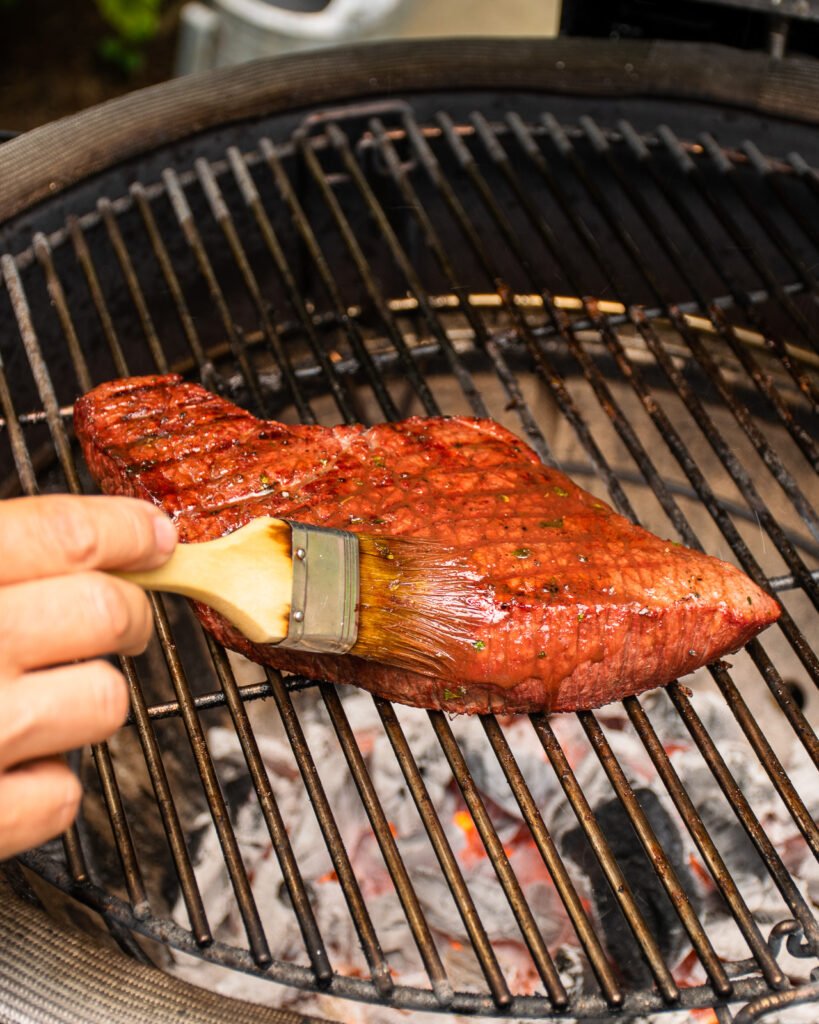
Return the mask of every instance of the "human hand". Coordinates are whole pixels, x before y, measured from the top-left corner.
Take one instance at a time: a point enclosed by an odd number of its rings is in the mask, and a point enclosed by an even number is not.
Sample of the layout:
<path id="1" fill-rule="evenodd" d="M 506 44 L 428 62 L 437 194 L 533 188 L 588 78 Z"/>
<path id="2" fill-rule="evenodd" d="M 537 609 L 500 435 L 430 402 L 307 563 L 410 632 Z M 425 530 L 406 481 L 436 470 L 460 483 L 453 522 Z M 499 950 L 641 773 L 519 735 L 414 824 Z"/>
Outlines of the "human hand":
<path id="1" fill-rule="evenodd" d="M 81 795 L 80 783 L 59 755 L 71 749 L 107 738 L 125 719 L 128 706 L 127 686 L 121 674 L 104 660 L 86 660 L 113 653 L 133 655 L 143 650 L 151 634 L 150 604 L 140 588 L 100 571 L 107 569 L 133 570 L 154 568 L 165 561 L 176 544 L 175 528 L 168 518 L 146 502 L 128 498 L 52 495 L 0 501 L 0 860 L 34 846 L 64 831 L 75 818 Z"/>

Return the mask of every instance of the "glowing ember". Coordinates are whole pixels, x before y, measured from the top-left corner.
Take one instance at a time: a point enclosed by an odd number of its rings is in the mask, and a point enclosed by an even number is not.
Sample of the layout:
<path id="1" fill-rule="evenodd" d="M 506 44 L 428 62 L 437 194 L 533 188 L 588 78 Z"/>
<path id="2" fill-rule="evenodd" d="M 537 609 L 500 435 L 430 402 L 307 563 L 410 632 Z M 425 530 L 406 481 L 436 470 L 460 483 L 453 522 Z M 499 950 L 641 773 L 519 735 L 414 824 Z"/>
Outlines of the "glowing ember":
<path id="1" fill-rule="evenodd" d="M 459 855 L 464 864 L 469 864 L 486 858 L 487 854 L 472 818 L 467 810 L 458 810 L 453 814 L 452 819 L 454 823 L 463 834 L 464 842 L 460 850 Z"/>

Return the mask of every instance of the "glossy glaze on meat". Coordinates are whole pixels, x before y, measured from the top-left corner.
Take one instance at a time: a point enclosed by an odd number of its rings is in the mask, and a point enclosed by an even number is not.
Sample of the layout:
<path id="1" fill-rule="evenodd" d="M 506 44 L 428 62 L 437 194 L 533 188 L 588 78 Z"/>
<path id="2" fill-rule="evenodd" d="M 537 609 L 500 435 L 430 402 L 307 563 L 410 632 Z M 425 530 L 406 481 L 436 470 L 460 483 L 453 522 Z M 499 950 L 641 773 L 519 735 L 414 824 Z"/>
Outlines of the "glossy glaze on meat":
<path id="1" fill-rule="evenodd" d="M 779 616 L 778 605 L 732 565 L 659 538 L 634 525 L 560 473 L 544 466 L 524 443 L 492 421 L 460 417 L 412 420 L 374 426 L 293 426 L 257 419 L 233 404 L 175 376 L 132 378 L 102 385 L 76 402 L 75 428 L 91 471 L 103 491 L 148 498 L 174 518 L 183 542 L 206 540 L 234 530 L 262 513 L 356 532 L 435 539 L 466 553 L 494 595 L 492 612 L 483 628 L 458 649 L 457 671 L 434 677 L 387 667 L 350 656 L 313 656 L 250 643 L 211 610 L 198 605 L 197 614 L 219 640 L 253 660 L 312 677 L 359 685 L 397 702 L 461 712 L 561 711 L 595 707 L 664 683 L 738 648 Z"/>

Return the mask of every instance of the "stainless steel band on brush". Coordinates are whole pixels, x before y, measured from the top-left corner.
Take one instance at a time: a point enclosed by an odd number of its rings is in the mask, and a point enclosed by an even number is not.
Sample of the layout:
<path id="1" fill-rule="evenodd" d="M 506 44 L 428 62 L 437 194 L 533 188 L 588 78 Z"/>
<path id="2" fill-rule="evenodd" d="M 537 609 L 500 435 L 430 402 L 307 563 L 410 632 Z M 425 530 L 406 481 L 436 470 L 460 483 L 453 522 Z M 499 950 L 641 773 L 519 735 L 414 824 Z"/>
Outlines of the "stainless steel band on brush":
<path id="1" fill-rule="evenodd" d="M 343 654 L 350 650 L 356 641 L 358 629 L 357 612 L 359 597 L 359 545 L 355 535 L 338 530 L 316 527 L 288 521 L 292 531 L 293 589 L 288 633 L 279 646 L 311 652 Z"/>

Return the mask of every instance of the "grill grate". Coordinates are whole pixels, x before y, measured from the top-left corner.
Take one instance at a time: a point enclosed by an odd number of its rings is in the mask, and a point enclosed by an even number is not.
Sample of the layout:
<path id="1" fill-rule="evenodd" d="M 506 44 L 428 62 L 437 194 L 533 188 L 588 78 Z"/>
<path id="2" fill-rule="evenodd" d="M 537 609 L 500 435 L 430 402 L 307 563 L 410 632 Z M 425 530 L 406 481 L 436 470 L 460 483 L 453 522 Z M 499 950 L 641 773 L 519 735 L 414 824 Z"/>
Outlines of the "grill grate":
<path id="1" fill-rule="evenodd" d="M 819 577 L 806 560 L 819 552 L 814 473 L 819 466 L 815 426 L 819 356 L 816 283 L 819 176 L 799 155 L 770 160 L 750 142 L 741 150 L 724 150 L 709 136 L 683 143 L 667 127 L 642 136 L 626 121 L 607 131 L 587 116 L 566 127 L 552 114 L 419 118 L 408 103 L 377 102 L 308 117 L 290 137 L 163 171 L 160 181 L 133 185 L 18 253 L 1 257 L 0 319 L 15 327 L 24 348 L 5 347 L 0 368 L 0 466 L 8 470 L 3 495 L 87 487 L 72 446 L 69 405 L 77 393 L 112 375 L 180 369 L 264 414 L 315 423 L 466 411 L 509 417 L 545 462 L 566 464 L 551 435 L 564 429 L 571 458 L 621 513 L 673 531 L 693 548 L 707 525 L 755 581 L 780 593 L 785 609 L 775 632 L 749 644 L 748 655 L 776 704 L 799 765 L 819 767 L 818 737 L 777 664 L 791 660 L 811 685 L 819 684 L 819 661 L 806 636 L 819 606 Z M 724 961 L 610 742 L 611 728 L 600 714 L 581 712 L 579 723 L 677 916 L 708 982 L 683 989 L 549 718 L 533 714 L 530 722 L 649 971 L 645 986 L 630 984 L 612 960 L 507 737 L 504 723 L 483 717 L 483 731 L 587 958 L 597 991 L 570 994 L 459 741 L 459 724 L 434 711 L 427 716 L 540 979 L 535 994 L 516 990 L 506 977 L 409 740 L 393 706 L 375 697 L 375 708 L 483 974 L 482 991 L 454 991 L 435 935 L 338 691 L 324 684 L 316 688 L 356 787 L 430 986 L 423 989 L 394 978 L 301 720 L 298 701 L 316 685 L 267 671 L 262 680 L 241 684 L 224 650 L 193 633 L 184 606 L 155 597 L 156 643 L 145 659 L 119 659 L 132 695 L 129 735 L 135 734 L 189 923 L 172 922 L 145 866 L 144 823 L 130 804 L 127 760 L 105 743 L 92 748 L 99 791 L 120 866 L 107 874 L 96 865 L 97 844 L 88 825 L 66 834 L 62 846 L 29 853 L 26 864 L 128 928 L 209 960 L 291 985 L 398 1007 L 520 1017 L 708 1006 L 746 1000 L 789 985 L 779 954 L 819 957 L 819 926 L 813 911 L 684 686 L 670 684 L 667 696 L 783 900 L 777 927 L 754 914 L 641 699 L 627 698 L 624 711 L 745 942 L 747 959 Z M 314 810 L 366 962 L 368 977 L 333 966 L 292 846 L 288 821 L 266 771 L 251 713 L 262 698 L 271 698 Z M 304 940 L 300 958 L 274 959 L 254 886 L 207 737 L 208 714 L 228 714 Z M 193 865 L 190 796 L 181 797 L 180 779 L 199 777 L 246 934 L 220 939 Z M 714 684 L 807 846 L 819 857 L 819 831 L 805 799 L 725 664 L 709 668 Z M 175 760 L 180 721 L 190 749 Z"/>

